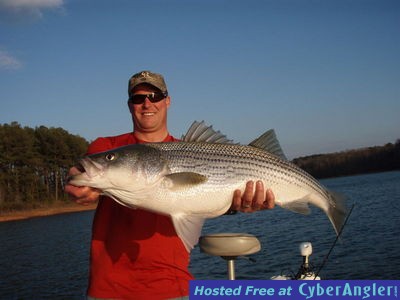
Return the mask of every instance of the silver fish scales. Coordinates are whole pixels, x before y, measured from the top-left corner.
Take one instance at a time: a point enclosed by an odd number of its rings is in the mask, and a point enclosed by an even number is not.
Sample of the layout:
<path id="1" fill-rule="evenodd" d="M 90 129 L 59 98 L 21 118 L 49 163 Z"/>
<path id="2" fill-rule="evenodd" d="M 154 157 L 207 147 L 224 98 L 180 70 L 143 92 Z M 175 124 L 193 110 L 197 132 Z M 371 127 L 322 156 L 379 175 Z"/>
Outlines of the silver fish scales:
<path id="1" fill-rule="evenodd" d="M 303 213 L 308 213 L 308 209 L 303 202 L 290 205 L 291 200 L 298 200 L 299 194 L 293 191 L 292 196 L 296 199 L 289 199 L 288 190 L 291 187 L 296 187 L 308 194 L 317 194 L 321 197 L 331 199 L 330 204 L 335 207 L 336 205 L 342 210 L 341 203 L 335 203 L 333 194 L 325 189 L 316 179 L 300 168 L 286 160 L 281 159 L 275 155 L 266 151 L 251 146 L 247 146 L 230 144 L 217 144 L 193 142 L 191 143 L 171 143 L 149 144 L 149 146 L 159 149 L 168 162 L 171 173 L 190 172 L 201 174 L 207 174 L 208 187 L 213 189 L 220 186 L 219 184 L 227 185 L 234 181 L 239 188 L 243 188 L 243 184 L 250 180 L 262 180 L 267 188 L 271 188 L 274 192 L 277 199 L 278 205 Z M 282 188 L 285 190 L 279 198 Z"/>

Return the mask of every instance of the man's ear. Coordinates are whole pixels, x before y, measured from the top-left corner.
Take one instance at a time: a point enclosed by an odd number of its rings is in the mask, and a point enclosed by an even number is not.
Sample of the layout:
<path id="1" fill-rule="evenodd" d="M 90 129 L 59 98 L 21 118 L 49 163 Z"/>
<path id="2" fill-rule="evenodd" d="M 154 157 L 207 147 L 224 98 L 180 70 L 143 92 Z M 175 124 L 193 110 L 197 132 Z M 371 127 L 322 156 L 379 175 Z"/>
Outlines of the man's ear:
<path id="1" fill-rule="evenodd" d="M 127 104 L 129 108 L 130 113 L 133 114 L 133 104 L 131 104 L 131 103 L 128 99 Z"/>

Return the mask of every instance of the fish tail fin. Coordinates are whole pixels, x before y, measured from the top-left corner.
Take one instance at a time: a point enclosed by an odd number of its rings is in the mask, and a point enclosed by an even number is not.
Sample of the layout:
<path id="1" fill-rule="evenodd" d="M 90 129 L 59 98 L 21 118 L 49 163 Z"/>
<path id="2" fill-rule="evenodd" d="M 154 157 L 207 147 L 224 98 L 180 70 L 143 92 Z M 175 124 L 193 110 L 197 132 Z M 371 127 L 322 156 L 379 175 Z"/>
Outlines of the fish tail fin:
<path id="1" fill-rule="evenodd" d="M 345 206 L 345 197 L 342 195 L 335 192 L 329 191 L 328 190 L 329 204 L 329 205 L 327 213 L 328 217 L 332 224 L 334 228 L 337 235 L 339 235 L 340 232 L 345 221 L 347 213 L 347 210 Z"/>

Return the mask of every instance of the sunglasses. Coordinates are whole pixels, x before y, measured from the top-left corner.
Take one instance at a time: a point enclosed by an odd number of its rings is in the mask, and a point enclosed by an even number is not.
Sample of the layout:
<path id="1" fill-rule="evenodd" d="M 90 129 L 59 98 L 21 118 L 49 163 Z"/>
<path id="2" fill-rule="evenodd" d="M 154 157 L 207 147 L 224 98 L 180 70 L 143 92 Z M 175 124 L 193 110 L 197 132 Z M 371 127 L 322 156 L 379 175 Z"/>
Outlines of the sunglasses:
<path id="1" fill-rule="evenodd" d="M 153 93 L 145 94 L 135 94 L 130 96 L 128 101 L 134 104 L 143 104 L 147 97 L 151 103 L 155 103 L 160 101 L 167 97 L 167 93 L 159 93 L 151 92 Z"/>

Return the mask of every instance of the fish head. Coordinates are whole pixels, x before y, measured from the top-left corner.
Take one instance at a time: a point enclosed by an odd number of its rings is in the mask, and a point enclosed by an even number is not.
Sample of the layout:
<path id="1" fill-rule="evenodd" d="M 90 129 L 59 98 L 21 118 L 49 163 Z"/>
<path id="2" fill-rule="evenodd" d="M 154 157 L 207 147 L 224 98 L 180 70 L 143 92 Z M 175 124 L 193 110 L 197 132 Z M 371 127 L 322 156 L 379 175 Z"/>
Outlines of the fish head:
<path id="1" fill-rule="evenodd" d="M 156 181 L 161 174 L 161 170 L 165 169 L 163 162 L 156 151 L 150 147 L 142 145 L 131 145 L 99 153 L 89 155 L 83 158 L 79 162 L 82 173 L 72 176 L 68 183 L 78 186 L 88 186 L 113 194 L 113 191 L 135 191 L 142 190 Z"/>

